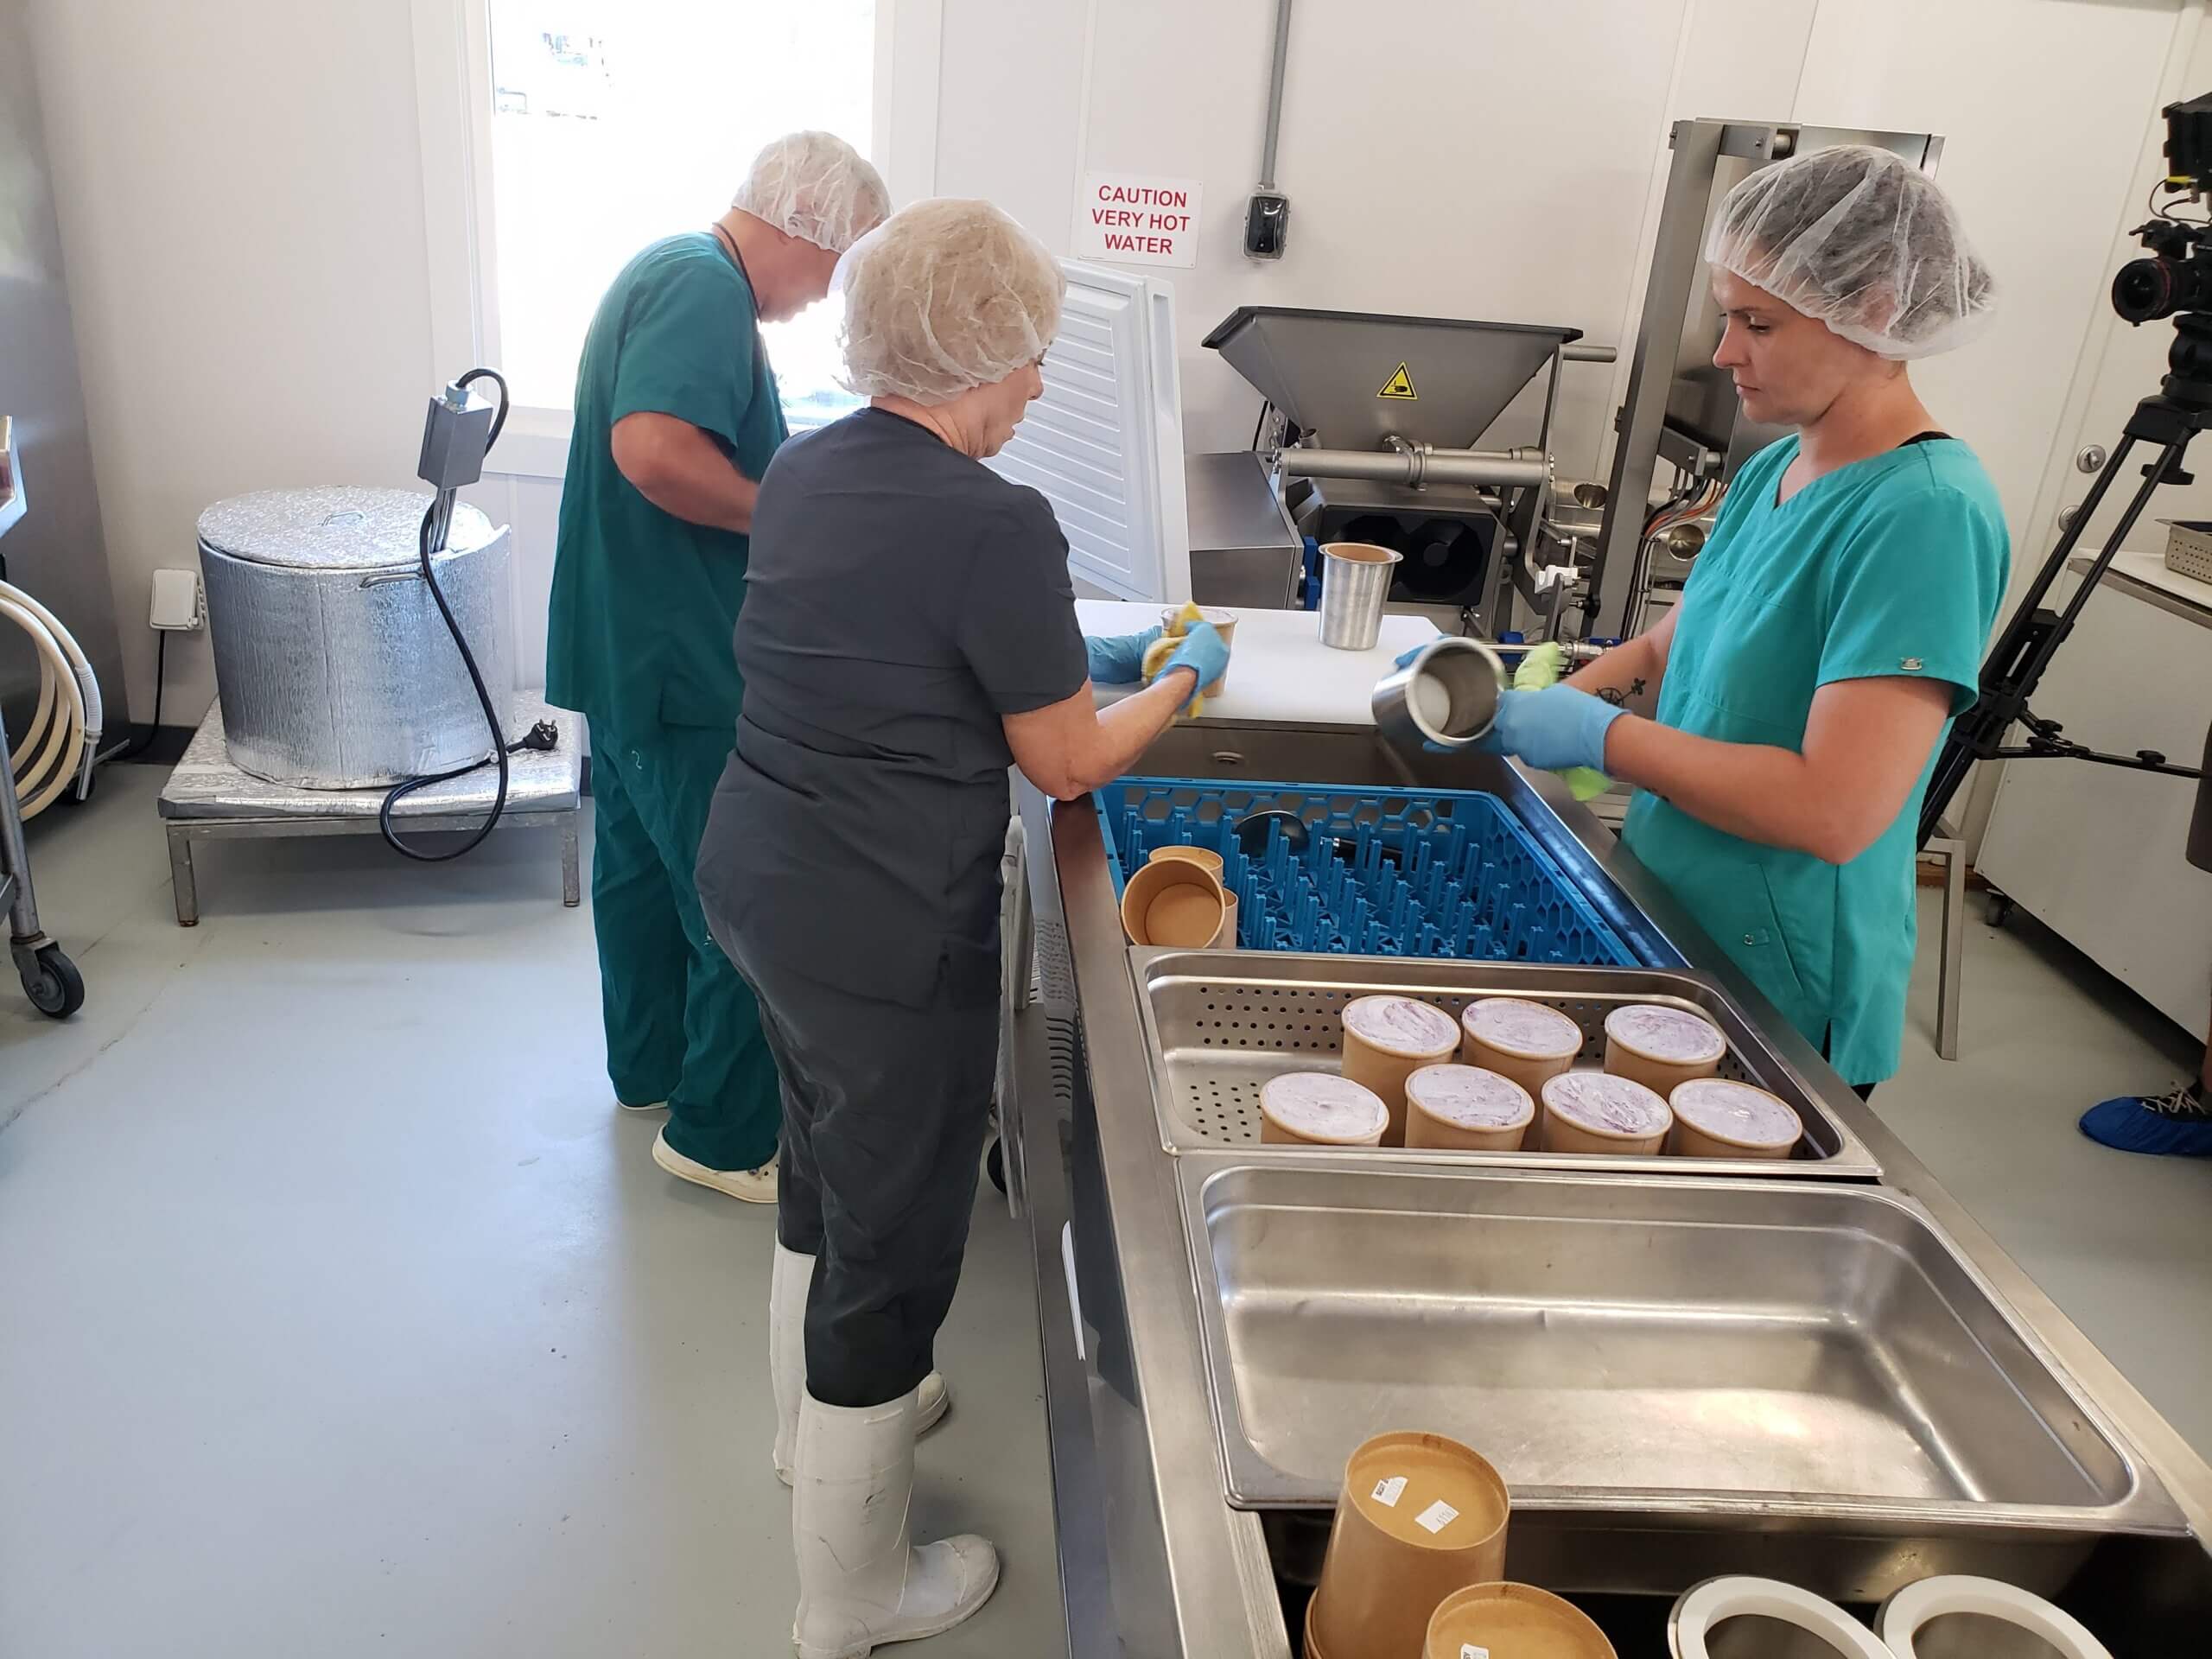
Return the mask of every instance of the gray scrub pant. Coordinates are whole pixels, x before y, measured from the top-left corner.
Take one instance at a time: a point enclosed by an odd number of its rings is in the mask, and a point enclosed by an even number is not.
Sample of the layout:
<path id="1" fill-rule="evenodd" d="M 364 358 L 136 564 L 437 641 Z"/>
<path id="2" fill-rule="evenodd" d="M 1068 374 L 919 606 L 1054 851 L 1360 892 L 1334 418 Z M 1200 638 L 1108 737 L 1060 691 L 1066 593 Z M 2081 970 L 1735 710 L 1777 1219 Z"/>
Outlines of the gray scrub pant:
<path id="1" fill-rule="evenodd" d="M 759 995 L 765 1032 L 782 1077 L 783 1121 L 778 1233 L 785 1249 L 817 1257 L 804 1325 L 808 1393 L 823 1404 L 848 1408 L 881 1405 L 916 1389 L 933 1366 L 933 1343 L 957 1286 L 996 1071 L 998 1009 L 995 972 L 983 1001 L 942 976 L 932 1006 L 923 1008 L 858 996 L 786 971 L 777 962 L 745 955 L 737 963 Z"/>

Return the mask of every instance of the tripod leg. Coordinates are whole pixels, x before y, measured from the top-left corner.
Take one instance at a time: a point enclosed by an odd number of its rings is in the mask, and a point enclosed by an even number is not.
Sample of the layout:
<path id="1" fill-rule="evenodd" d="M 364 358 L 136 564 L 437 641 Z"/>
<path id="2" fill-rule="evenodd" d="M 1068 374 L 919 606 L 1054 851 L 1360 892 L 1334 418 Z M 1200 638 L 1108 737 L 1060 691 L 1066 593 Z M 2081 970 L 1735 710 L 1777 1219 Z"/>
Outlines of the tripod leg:
<path id="1" fill-rule="evenodd" d="M 1921 806 L 1916 844 L 1923 848 L 1940 832 L 1942 818 L 1977 760 L 1993 753 L 2025 707 L 2047 666 L 2154 493 L 2183 460 L 2195 429 L 2185 429 L 2169 439 L 2094 558 L 2063 612 L 2054 616 L 2043 604 L 2137 440 L 2124 435 L 2001 632 L 1980 674 L 1980 698 L 1957 720 L 1941 749 Z"/>

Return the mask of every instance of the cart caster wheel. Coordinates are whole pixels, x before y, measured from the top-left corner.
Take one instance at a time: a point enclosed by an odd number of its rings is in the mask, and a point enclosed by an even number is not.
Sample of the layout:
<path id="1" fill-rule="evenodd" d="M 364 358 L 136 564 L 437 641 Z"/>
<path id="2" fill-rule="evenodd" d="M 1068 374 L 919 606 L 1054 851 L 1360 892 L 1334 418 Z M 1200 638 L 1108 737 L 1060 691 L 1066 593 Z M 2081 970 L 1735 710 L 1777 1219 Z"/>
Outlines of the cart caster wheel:
<path id="1" fill-rule="evenodd" d="M 2003 928 L 2013 910 L 2013 901 L 2003 894 L 1993 891 L 1987 894 L 1985 907 L 1986 922 L 1991 928 Z"/>
<path id="2" fill-rule="evenodd" d="M 79 1010 L 85 1000 L 85 985 L 79 969 L 57 944 L 49 944 L 39 949 L 35 955 L 35 969 L 22 976 L 25 993 L 37 1011 L 54 1019 L 67 1019 Z"/>
<path id="3" fill-rule="evenodd" d="M 1002 1139 L 995 1138 L 987 1150 L 985 1160 L 986 1173 L 993 1185 L 1002 1197 L 1007 1194 Z"/>

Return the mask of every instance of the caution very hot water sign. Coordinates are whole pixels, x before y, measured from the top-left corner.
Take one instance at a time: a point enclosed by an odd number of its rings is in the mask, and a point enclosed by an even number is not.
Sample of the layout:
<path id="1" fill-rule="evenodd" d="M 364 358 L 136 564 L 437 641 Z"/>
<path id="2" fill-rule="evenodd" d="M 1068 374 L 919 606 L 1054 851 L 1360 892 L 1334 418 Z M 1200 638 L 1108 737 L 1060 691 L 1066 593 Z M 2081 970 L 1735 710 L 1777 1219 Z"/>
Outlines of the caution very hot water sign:
<path id="1" fill-rule="evenodd" d="M 1112 263 L 1192 267 L 1196 264 L 1196 240 L 1201 208 L 1201 187 L 1197 181 L 1110 172 L 1088 172 L 1077 203 L 1074 243 L 1078 257 Z"/>

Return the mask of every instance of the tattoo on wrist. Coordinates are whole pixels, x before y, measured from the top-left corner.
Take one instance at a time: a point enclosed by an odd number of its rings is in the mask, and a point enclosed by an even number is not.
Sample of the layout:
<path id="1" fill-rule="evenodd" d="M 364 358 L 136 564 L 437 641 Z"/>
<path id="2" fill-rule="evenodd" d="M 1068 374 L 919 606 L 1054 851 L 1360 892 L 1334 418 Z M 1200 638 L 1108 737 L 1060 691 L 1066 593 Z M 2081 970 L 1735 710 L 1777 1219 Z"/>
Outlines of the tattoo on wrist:
<path id="1" fill-rule="evenodd" d="M 1646 690 L 1647 681 L 1640 677 L 1632 680 L 1628 695 L 1633 696 L 1643 695 Z"/>
<path id="2" fill-rule="evenodd" d="M 1627 695 L 1617 688 L 1608 686 L 1599 688 L 1596 694 L 1601 700 L 1617 708 L 1624 707 Z M 1637 682 L 1637 689 L 1641 689 L 1641 682 Z"/>

